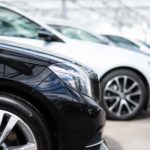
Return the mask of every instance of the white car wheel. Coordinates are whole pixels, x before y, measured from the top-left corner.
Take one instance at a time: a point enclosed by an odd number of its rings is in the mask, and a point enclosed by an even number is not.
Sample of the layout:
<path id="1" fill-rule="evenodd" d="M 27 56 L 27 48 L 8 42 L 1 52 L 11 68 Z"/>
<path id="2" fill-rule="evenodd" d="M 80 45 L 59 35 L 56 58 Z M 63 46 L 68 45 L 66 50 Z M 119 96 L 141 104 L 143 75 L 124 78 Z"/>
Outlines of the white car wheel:
<path id="1" fill-rule="evenodd" d="M 141 78 L 137 74 L 132 71 L 125 69 L 119 69 L 121 70 L 117 70 L 110 73 L 104 77 L 101 86 L 102 84 L 102 99 L 101 103 L 104 108 L 106 111 L 108 117 L 112 119 L 124 120 L 133 118 L 134 117 L 140 112 L 143 107 L 144 104 L 146 99 L 146 90 L 143 82 Z"/>

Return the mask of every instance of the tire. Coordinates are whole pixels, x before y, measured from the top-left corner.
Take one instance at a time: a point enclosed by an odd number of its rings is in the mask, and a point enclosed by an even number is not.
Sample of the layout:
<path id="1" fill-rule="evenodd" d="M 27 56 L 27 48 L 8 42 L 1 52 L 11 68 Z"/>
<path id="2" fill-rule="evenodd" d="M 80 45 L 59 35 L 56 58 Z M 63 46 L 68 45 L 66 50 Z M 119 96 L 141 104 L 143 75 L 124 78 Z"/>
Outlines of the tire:
<path id="1" fill-rule="evenodd" d="M 52 145 L 51 142 L 49 131 L 46 124 L 44 119 L 38 110 L 31 104 L 24 99 L 15 95 L 7 93 L 1 92 L 0 93 L 0 133 L 1 131 L 0 140 L 0 149 L 19 149 L 38 150 L 51 150 Z"/>
<path id="2" fill-rule="evenodd" d="M 126 120 L 134 118 L 137 114 L 138 115 L 143 108 L 146 101 L 147 90 L 142 79 L 141 78 L 138 74 L 131 70 L 125 69 L 120 69 L 111 72 L 105 76 L 102 80 L 101 85 L 101 99 L 100 104 L 105 110 L 108 118 L 116 120 Z"/>

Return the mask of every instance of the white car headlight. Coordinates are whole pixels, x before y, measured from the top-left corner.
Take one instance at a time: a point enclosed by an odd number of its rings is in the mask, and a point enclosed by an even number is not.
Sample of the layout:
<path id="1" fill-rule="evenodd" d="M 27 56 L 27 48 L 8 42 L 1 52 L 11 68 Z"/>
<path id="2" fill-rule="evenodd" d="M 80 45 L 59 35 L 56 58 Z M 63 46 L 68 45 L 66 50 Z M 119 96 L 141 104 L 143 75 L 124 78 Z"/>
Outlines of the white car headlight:
<path id="1" fill-rule="evenodd" d="M 92 92 L 90 80 L 88 76 L 85 71 L 84 71 L 79 67 L 73 64 L 67 63 L 58 63 L 54 65 L 51 65 L 49 68 L 60 78 L 66 83 L 70 86 L 74 88 L 76 90 L 82 93 L 83 94 L 87 95 L 91 97 L 92 97 Z"/>

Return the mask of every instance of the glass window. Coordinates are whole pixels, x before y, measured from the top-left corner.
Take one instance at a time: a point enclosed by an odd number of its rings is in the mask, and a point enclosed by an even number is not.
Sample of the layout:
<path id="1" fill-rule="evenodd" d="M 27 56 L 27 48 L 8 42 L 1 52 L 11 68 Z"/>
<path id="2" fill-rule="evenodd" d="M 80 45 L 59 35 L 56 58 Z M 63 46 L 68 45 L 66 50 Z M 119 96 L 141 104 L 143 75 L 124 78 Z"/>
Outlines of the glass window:
<path id="1" fill-rule="evenodd" d="M 109 44 L 108 41 L 101 37 L 100 38 L 95 36 L 94 35 L 90 33 L 77 28 L 65 26 L 53 25 L 49 25 L 51 26 L 57 30 L 57 31 L 70 38 L 80 40 L 92 42 L 105 44 Z"/>
<path id="2" fill-rule="evenodd" d="M 123 48 L 131 49 L 135 50 L 139 50 L 140 48 L 138 45 L 127 39 L 123 37 L 116 36 L 106 35 L 106 37 L 110 40 L 116 45 Z"/>
<path id="3" fill-rule="evenodd" d="M 149 48 L 150 48 L 150 44 L 147 43 L 143 41 L 137 40 L 145 46 Z"/>
<path id="4" fill-rule="evenodd" d="M 37 39 L 38 37 L 39 28 L 40 28 L 37 24 L 31 21 L 23 16 L 20 15 L 10 10 L 0 7 L 0 35 L 5 36 L 13 36 L 17 37 L 30 38 Z"/>

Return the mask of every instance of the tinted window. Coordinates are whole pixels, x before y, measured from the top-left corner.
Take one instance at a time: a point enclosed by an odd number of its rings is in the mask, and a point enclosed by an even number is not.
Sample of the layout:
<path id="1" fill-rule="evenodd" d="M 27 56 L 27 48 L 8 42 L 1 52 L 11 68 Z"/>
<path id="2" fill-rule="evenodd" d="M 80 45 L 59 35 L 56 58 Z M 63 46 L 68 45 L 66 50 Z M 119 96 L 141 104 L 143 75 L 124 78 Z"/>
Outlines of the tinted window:
<path id="1" fill-rule="evenodd" d="M 30 38 L 37 39 L 38 37 L 39 26 L 33 22 L 26 18 L 14 12 L 4 8 L 0 7 L 0 35 L 7 36 L 12 36 L 19 37 Z"/>
<path id="2" fill-rule="evenodd" d="M 143 41 L 138 41 L 147 47 L 150 48 L 150 44 L 147 43 Z"/>
<path id="3" fill-rule="evenodd" d="M 80 40 L 92 42 L 105 44 L 109 44 L 108 41 L 101 37 L 100 38 L 95 36 L 94 35 L 90 33 L 77 28 L 64 26 L 52 25 L 51 26 L 57 30 L 57 31 L 70 38 Z"/>
<path id="4" fill-rule="evenodd" d="M 107 35 L 109 36 L 105 36 L 110 40 L 116 45 L 120 47 L 125 48 L 136 50 L 139 50 L 140 48 L 140 47 L 131 41 L 125 38 L 117 36 L 113 36 Z"/>

